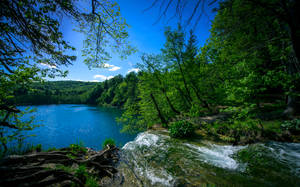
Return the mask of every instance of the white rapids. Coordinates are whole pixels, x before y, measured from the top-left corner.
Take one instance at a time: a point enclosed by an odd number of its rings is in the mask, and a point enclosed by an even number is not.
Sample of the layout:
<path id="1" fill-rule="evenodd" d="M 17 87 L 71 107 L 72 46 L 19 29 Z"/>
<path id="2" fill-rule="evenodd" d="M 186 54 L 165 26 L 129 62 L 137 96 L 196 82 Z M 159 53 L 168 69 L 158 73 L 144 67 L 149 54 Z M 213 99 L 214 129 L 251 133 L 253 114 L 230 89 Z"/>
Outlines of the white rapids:
<path id="1" fill-rule="evenodd" d="M 254 185 L 268 185 L 272 184 L 276 185 L 287 182 L 298 185 L 300 181 L 297 176 L 300 172 L 300 144 L 272 142 L 256 144 L 244 146 L 221 145 L 208 141 L 203 141 L 195 143 L 174 139 L 159 132 L 149 131 L 138 134 L 134 141 L 129 142 L 122 147 L 122 154 L 126 164 L 142 184 L 142 186 L 177 186 L 189 184 L 194 186 L 211 184 L 224 186 L 241 186 L 241 184 Z M 275 171 L 266 174 L 256 173 L 256 171 L 265 171 L 266 167 L 270 167 L 270 165 L 260 163 L 259 168 L 248 168 L 253 167 L 253 163 L 247 163 L 254 161 L 254 167 L 256 161 L 246 155 L 253 155 L 259 158 L 270 160 L 272 166 L 274 165 L 272 159 L 276 161 L 275 166 L 289 168 L 282 171 Z M 286 178 L 280 179 L 275 176 L 291 176 L 290 180 Z M 274 176 L 277 181 L 272 180 Z"/>

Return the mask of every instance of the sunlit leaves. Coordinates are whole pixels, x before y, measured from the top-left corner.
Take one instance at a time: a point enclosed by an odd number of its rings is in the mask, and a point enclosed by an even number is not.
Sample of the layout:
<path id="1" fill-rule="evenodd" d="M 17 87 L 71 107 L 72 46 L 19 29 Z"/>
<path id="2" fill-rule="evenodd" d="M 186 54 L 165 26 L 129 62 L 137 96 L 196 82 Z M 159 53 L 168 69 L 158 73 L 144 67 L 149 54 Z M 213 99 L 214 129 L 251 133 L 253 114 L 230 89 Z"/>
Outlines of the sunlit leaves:
<path id="1" fill-rule="evenodd" d="M 121 58 L 125 58 L 132 53 L 135 52 L 135 48 L 133 48 L 128 39 L 128 30 L 129 26 L 124 18 L 120 15 L 120 8 L 116 2 L 109 0 L 103 1 L 94 1 L 92 13 L 88 13 L 84 15 L 84 18 L 80 20 L 79 24 L 78 31 L 84 33 L 86 37 L 82 51 L 85 58 L 84 62 L 88 65 L 89 68 L 96 67 L 103 67 L 103 64 L 107 62 L 111 57 L 111 52 L 118 53 Z"/>

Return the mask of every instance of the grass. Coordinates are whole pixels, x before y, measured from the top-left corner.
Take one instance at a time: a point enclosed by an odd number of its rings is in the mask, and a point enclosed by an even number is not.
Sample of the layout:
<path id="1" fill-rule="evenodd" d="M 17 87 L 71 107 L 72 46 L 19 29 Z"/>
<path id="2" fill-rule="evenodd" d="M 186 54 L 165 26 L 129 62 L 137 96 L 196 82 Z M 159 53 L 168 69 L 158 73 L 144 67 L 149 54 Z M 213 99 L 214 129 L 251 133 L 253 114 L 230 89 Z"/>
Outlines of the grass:
<path id="1" fill-rule="evenodd" d="M 87 150 L 82 142 L 81 142 L 77 144 L 70 144 L 70 146 L 69 146 L 71 150 L 71 152 L 76 153 L 81 153 L 79 152 L 84 153 L 88 152 L 87 151 Z"/>
<path id="2" fill-rule="evenodd" d="M 107 140 L 106 138 L 103 144 L 103 148 L 105 148 L 109 145 L 110 146 L 115 146 L 116 144 L 115 140 L 111 138 L 108 138 Z"/>

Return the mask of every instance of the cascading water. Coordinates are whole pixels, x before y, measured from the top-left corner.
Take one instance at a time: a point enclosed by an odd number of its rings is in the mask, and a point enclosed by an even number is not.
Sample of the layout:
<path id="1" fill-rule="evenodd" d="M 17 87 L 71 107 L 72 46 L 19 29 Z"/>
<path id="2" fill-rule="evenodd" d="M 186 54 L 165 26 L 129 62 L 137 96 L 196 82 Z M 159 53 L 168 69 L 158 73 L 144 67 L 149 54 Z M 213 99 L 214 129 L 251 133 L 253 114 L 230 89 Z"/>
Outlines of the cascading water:
<path id="1" fill-rule="evenodd" d="M 300 180 L 299 174 L 300 168 L 300 144 L 271 142 L 263 144 L 256 144 L 244 146 L 218 145 L 208 141 L 204 141 L 196 143 L 173 139 L 159 132 L 154 132 L 148 131 L 138 135 L 135 140 L 126 144 L 122 149 L 121 156 L 122 160 L 119 168 L 123 173 L 125 180 L 124 186 L 132 185 L 137 186 L 200 186 L 204 185 L 251 186 L 255 185 L 262 186 L 279 186 L 283 185 L 292 186 L 300 186 Z"/>

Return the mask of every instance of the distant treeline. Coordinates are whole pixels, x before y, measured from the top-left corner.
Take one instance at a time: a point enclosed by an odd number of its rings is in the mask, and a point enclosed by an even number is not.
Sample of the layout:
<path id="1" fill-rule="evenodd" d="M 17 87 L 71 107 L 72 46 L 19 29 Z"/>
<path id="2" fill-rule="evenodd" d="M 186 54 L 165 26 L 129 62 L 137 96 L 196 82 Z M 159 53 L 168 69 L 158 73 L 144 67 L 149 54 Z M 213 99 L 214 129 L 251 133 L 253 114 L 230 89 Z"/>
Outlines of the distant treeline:
<path id="1" fill-rule="evenodd" d="M 133 72 L 124 77 L 121 75 L 116 76 L 112 79 L 101 82 L 94 82 L 72 81 L 57 81 L 35 82 L 30 85 L 26 87 L 21 87 L 15 91 L 15 95 L 14 102 L 20 105 L 29 105 L 52 104 L 89 104 L 109 106 L 122 107 L 125 103 L 129 103 L 134 102 L 137 94 L 136 83 L 137 85 L 137 75 Z"/>

